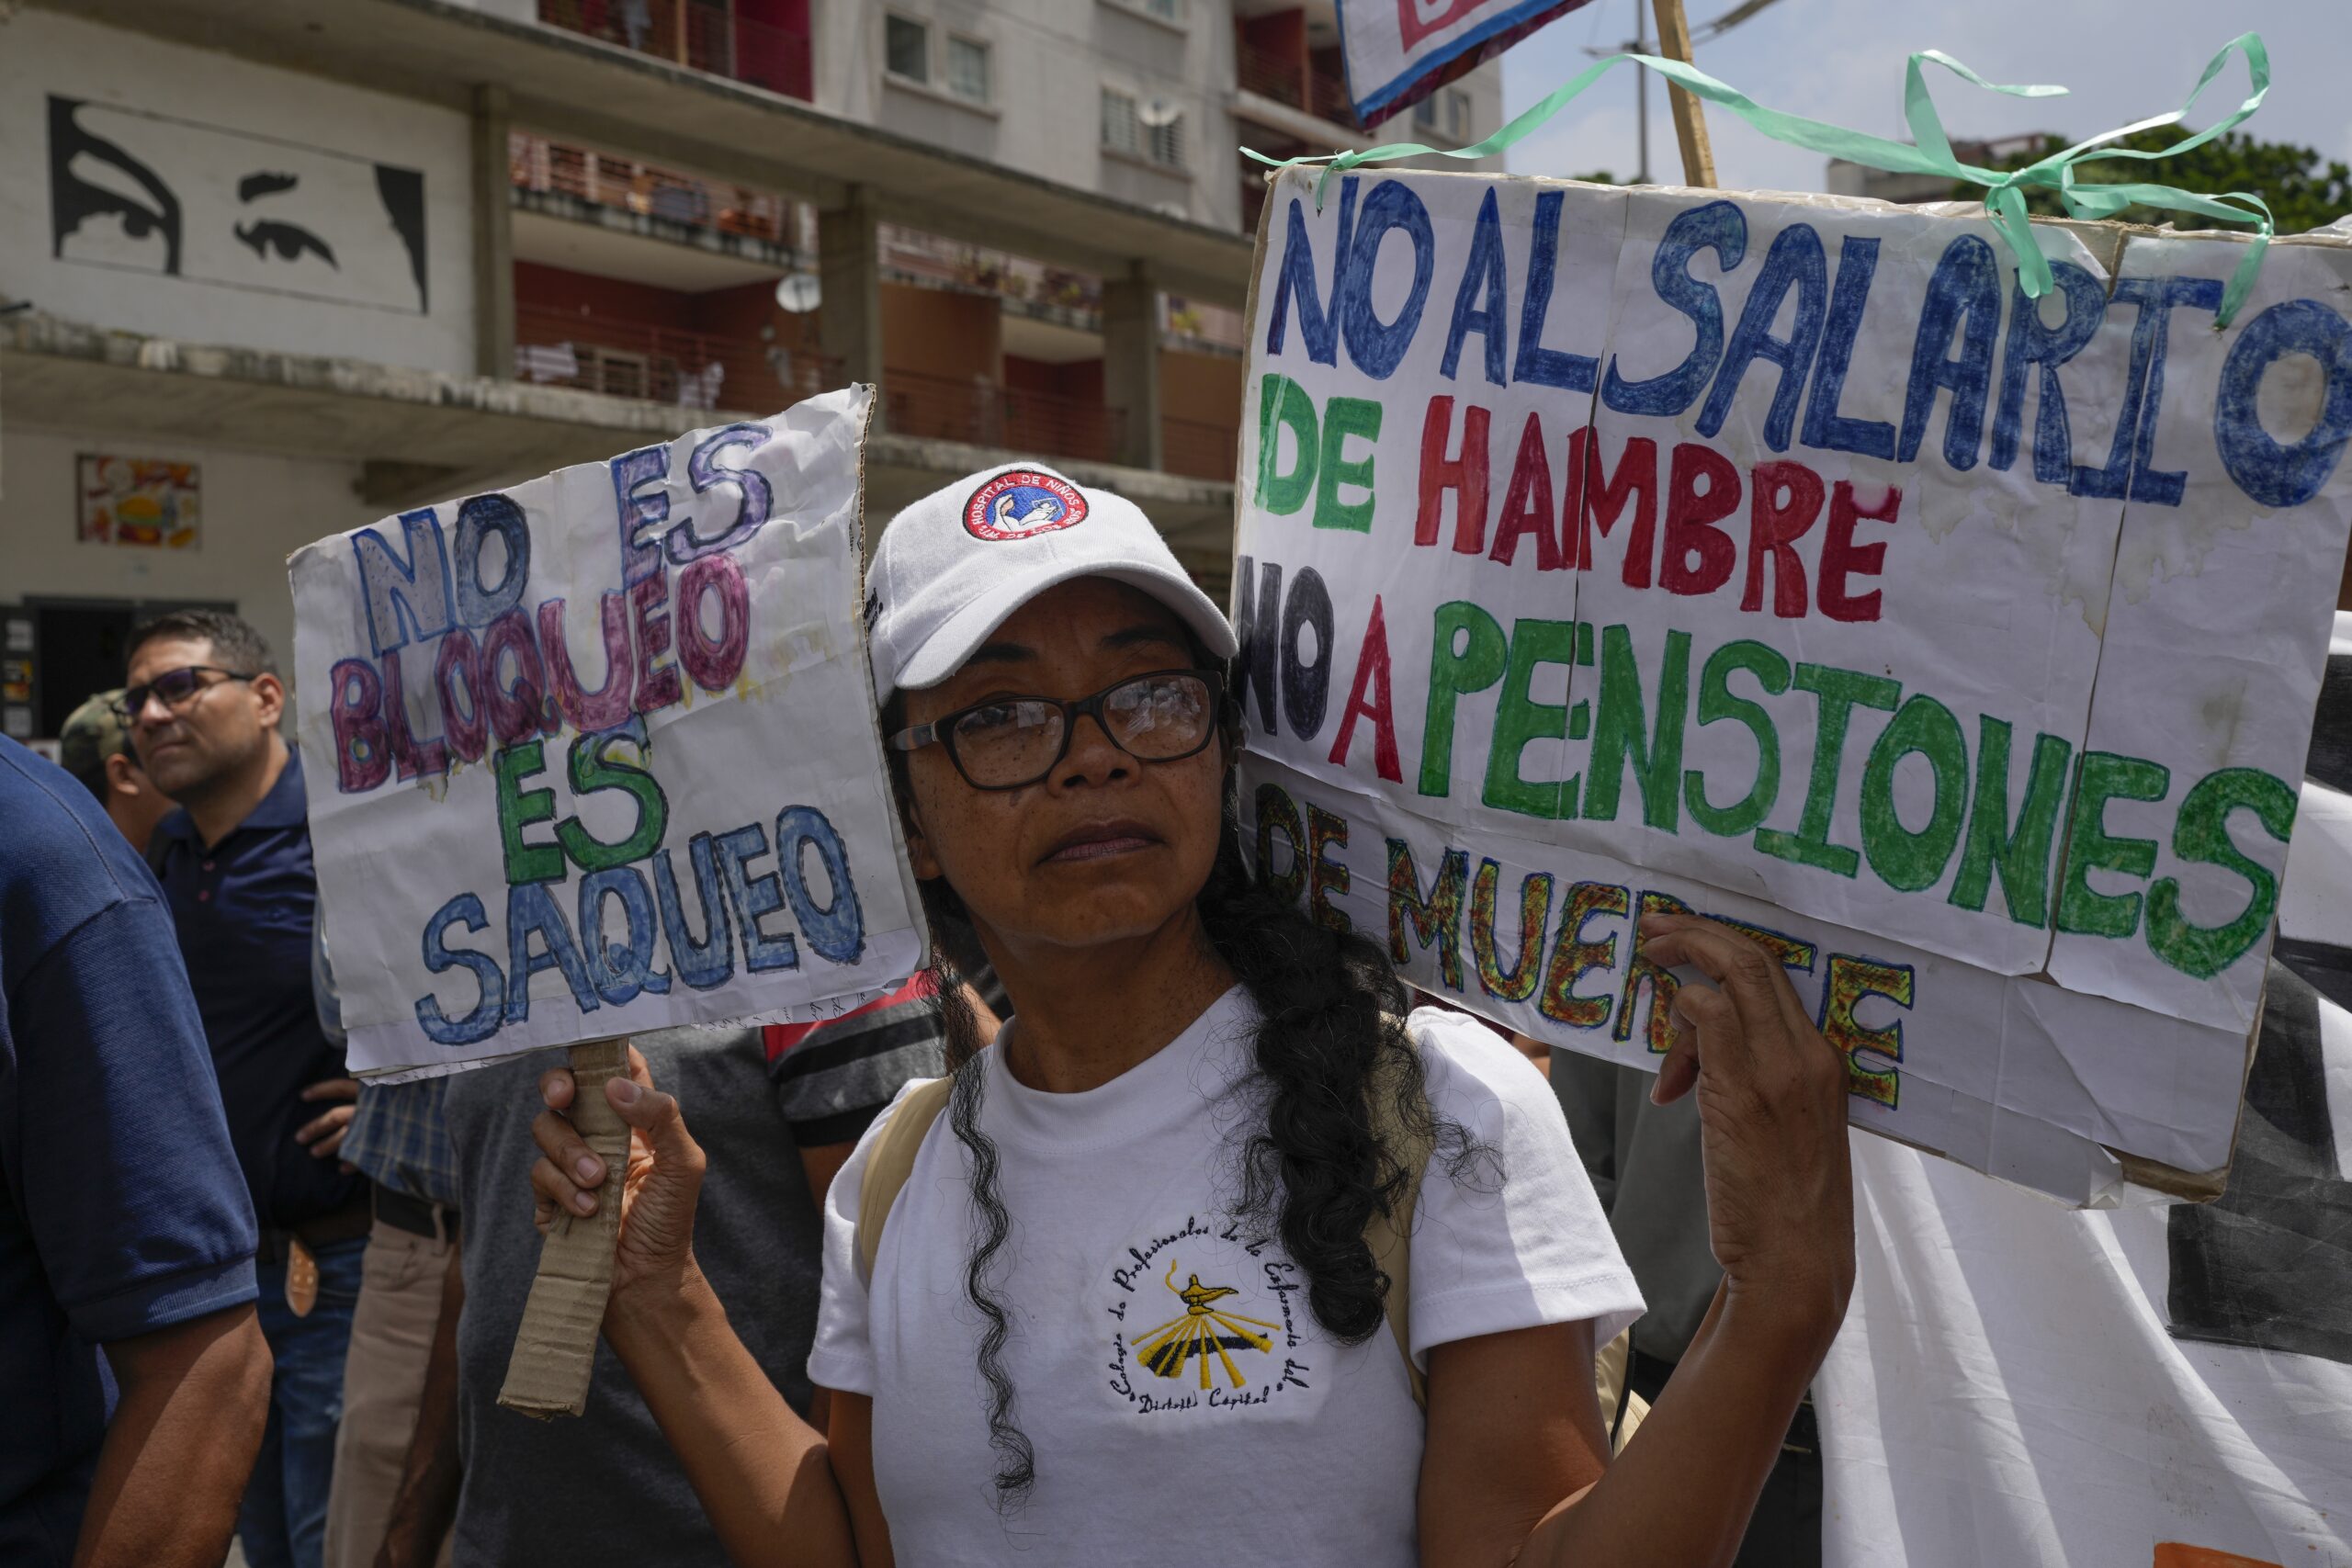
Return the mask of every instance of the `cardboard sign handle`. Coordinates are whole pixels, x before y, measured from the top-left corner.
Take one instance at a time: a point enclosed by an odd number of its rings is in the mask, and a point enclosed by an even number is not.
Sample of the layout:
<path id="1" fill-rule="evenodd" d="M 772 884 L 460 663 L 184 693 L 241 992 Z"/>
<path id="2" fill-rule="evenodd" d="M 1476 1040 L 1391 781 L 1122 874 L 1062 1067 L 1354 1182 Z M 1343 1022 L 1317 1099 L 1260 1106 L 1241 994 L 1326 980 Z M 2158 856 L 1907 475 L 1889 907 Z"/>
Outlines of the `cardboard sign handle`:
<path id="1" fill-rule="evenodd" d="M 620 1037 L 571 1045 L 568 1055 L 576 1087 L 571 1116 L 579 1134 L 615 1177 L 608 1177 L 597 1212 L 590 1216 L 560 1215 L 547 1238 L 516 1336 L 499 1404 L 539 1419 L 582 1415 L 594 1369 L 595 1348 L 609 1293 L 621 1213 L 619 1172 L 626 1170 L 630 1130 L 605 1100 L 605 1081 L 628 1072 L 628 1039 Z"/>

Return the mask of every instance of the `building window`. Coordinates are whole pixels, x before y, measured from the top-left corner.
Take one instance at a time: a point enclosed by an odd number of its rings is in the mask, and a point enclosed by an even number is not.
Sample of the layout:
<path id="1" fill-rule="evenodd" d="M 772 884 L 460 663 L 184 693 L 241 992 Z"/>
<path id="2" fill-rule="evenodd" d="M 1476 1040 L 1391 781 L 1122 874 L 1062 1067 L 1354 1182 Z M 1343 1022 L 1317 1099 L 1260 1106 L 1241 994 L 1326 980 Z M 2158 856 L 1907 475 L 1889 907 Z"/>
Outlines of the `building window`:
<path id="1" fill-rule="evenodd" d="M 1102 145 L 1105 150 L 1135 157 L 1172 170 L 1185 167 L 1182 111 L 1163 100 L 1144 101 L 1132 94 L 1106 87 L 1102 92 Z"/>
<path id="2" fill-rule="evenodd" d="M 944 51 L 945 86 L 956 96 L 984 105 L 990 101 L 990 49 L 986 43 L 951 35 L 946 39 Z"/>
<path id="3" fill-rule="evenodd" d="M 1438 126 L 1437 104 L 1435 95 L 1423 96 L 1413 105 L 1413 123 L 1416 130 L 1434 133 Z"/>
<path id="4" fill-rule="evenodd" d="M 930 56 L 930 28 L 926 23 L 889 14 L 886 18 L 886 70 L 891 75 L 925 85 L 931 85 Z"/>
<path id="5" fill-rule="evenodd" d="M 1446 134 L 1457 141 L 1465 141 L 1470 139 L 1472 114 L 1470 95 L 1465 91 L 1449 88 L 1444 94 L 1446 108 Z"/>

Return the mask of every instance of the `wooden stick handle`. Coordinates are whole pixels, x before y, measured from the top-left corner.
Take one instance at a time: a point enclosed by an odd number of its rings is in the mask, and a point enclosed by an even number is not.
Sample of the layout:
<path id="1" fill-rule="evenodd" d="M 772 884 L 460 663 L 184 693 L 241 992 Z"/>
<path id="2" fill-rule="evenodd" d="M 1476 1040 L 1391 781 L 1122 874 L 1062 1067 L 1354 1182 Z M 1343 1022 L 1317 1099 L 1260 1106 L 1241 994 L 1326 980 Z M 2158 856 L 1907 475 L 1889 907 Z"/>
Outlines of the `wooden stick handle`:
<path id="1" fill-rule="evenodd" d="M 506 1379 L 497 1400 L 501 1405 L 537 1418 L 582 1415 L 593 1374 L 595 1348 L 610 1290 L 621 1212 L 621 1182 L 629 1147 L 629 1131 L 603 1093 L 605 1080 L 628 1072 L 628 1040 L 622 1037 L 572 1045 L 568 1055 L 576 1087 L 571 1116 L 581 1135 L 611 1173 L 602 1190 L 598 1211 L 591 1216 L 560 1214 L 547 1238 L 515 1338 Z"/>
<path id="2" fill-rule="evenodd" d="M 1702 101 L 1679 85 L 1670 88 L 1670 101 L 1687 186 L 1712 188 L 1717 184 Z M 1690 29 L 1682 0 L 1653 0 L 1659 30 L 1661 54 L 1687 64 L 1693 62 Z"/>

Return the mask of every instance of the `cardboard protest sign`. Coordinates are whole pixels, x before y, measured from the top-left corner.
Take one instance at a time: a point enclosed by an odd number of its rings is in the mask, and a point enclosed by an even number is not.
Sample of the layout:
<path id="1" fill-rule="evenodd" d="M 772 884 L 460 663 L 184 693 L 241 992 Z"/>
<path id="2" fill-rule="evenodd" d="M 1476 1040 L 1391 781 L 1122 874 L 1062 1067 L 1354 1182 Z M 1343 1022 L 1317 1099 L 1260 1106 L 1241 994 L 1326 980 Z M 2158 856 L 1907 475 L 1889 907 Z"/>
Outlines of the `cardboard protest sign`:
<path id="1" fill-rule="evenodd" d="M 1259 853 L 1324 916 L 1381 933 L 1414 983 L 1570 1048 L 1650 1061 L 1672 981 L 1629 968 L 1630 924 L 1644 908 L 1687 904 L 1762 931 L 1854 1066 L 1856 1120 L 1978 1167 L 2084 1199 L 2117 1168 L 2105 1148 L 2189 1173 L 2224 1165 L 2285 855 L 2286 816 L 2310 723 L 2352 489 L 2335 461 L 2352 428 L 2352 358 L 2341 354 L 2352 246 L 2281 244 L 2248 306 L 2219 334 L 2211 313 L 2242 246 L 2065 224 L 2034 229 L 2057 288 L 2029 300 L 2006 244 L 1984 221 L 1833 201 L 1451 175 L 1342 175 L 1317 210 L 1310 174 L 1286 172 L 1267 205 L 1253 303 L 1235 584 Z"/>
<path id="2" fill-rule="evenodd" d="M 1339 7 L 1343 55 L 1351 104 L 1359 124 L 1372 127 L 1496 55 L 1525 35 L 1585 4 L 1589 0 L 1347 0 Z"/>
<path id="3" fill-rule="evenodd" d="M 679 1024 L 830 1014 L 919 968 L 927 942 L 889 804 L 859 614 L 861 463 L 870 390 L 857 387 L 808 400 L 772 419 L 701 431 L 492 493 L 413 511 L 308 547 L 291 558 L 300 720 L 317 869 L 355 1071 L 436 1070 L 537 1047 Z"/>

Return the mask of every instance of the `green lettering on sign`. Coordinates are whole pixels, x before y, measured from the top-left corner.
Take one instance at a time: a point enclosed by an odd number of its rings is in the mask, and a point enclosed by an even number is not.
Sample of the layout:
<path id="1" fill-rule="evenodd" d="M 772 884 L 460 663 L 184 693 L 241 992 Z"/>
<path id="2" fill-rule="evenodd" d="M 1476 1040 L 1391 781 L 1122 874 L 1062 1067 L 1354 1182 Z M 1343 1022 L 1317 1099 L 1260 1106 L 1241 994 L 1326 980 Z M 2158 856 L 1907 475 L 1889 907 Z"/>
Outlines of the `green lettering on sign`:
<path id="1" fill-rule="evenodd" d="M 1439 606 L 1435 614 L 1419 794 L 1442 798 L 1450 793 L 1454 716 L 1459 694 L 1485 690 L 1503 677 L 1508 644 L 1499 624 L 1483 607 L 1467 601 L 1452 601 Z"/>
<path id="2" fill-rule="evenodd" d="M 1860 801 L 1862 848 L 1874 873 L 1890 886 L 1901 891 L 1919 891 L 1939 881 L 1957 847 L 1966 805 L 1968 779 L 1965 740 L 1959 722 L 1947 706 L 1920 693 L 1906 700 L 1873 747 L 1864 773 Z M 1903 758 L 1913 753 L 1928 759 L 1933 780 L 1933 797 L 1928 823 L 1916 833 L 1905 826 L 1895 807 L 1895 773 Z"/>
<path id="3" fill-rule="evenodd" d="M 1966 840 L 1949 900 L 1953 906 L 1976 912 L 1985 908 L 1992 875 L 1998 874 L 2008 916 L 2018 923 L 2038 928 L 2047 923 L 2050 861 L 2072 752 L 2070 742 L 2047 733 L 2037 736 L 2023 802 L 2013 823 L 2008 817 L 2008 779 L 2012 726 L 1985 715 L 1981 717 L 1977 776 Z"/>
<path id="4" fill-rule="evenodd" d="M 2162 801 L 2169 787 L 2169 770 L 2155 762 L 2102 751 L 2088 751 L 2081 754 L 2066 855 L 2056 910 L 2056 927 L 2062 931 L 2121 939 L 2130 936 L 2137 927 L 2143 898 L 2139 893 L 2110 895 L 2098 893 L 2088 885 L 2088 873 L 2094 869 L 2115 871 L 2143 880 L 2154 871 L 2157 846 L 2153 840 L 2109 837 L 2105 828 L 2105 807 L 2111 799 L 2148 802 Z"/>
<path id="5" fill-rule="evenodd" d="M 1893 712 L 1901 695 L 1901 683 L 1892 679 L 1810 663 L 1796 666 L 1794 687 L 1815 694 L 1819 709 L 1808 790 L 1796 832 L 1758 828 L 1753 840 L 1759 852 L 1849 877 L 1855 876 L 1860 861 L 1857 850 L 1829 841 L 1844 747 L 1852 710 L 1857 705 Z"/>
<path id="6" fill-rule="evenodd" d="M 554 843 L 529 843 L 522 835 L 526 827 L 552 820 L 555 814 L 554 794 L 550 788 L 522 789 L 521 781 L 544 773 L 543 741 L 535 739 L 499 750 L 493 761 L 495 794 L 506 881 L 511 885 L 560 882 L 566 876 L 563 853 Z"/>
<path id="7" fill-rule="evenodd" d="M 1313 527 L 1369 533 L 1374 514 L 1374 453 L 1369 451 L 1355 460 L 1345 457 L 1345 443 L 1351 435 L 1376 443 L 1382 424 L 1384 406 L 1375 400 L 1334 396 L 1325 406 Z M 1360 502 L 1342 502 L 1338 492 L 1341 485 L 1361 487 L 1364 492 Z"/>
<path id="8" fill-rule="evenodd" d="M 2178 880 L 2167 876 L 2152 884 L 2147 898 L 2146 934 L 2151 951 L 2166 964 L 2202 981 L 2218 976 L 2252 948 L 2268 928 L 2278 902 L 2278 884 L 2272 873 L 2238 851 L 2226 831 L 2230 815 L 2241 808 L 2251 810 L 2266 832 L 2281 845 L 2289 841 L 2296 808 L 2296 793 L 2276 777 L 2254 769 L 2231 768 L 2206 776 L 2187 793 L 2176 821 L 2173 850 L 2182 861 L 2224 867 L 2245 880 L 2251 888 L 2247 903 L 2236 917 L 2218 926 L 2202 927 L 2190 922 L 2181 909 Z"/>
<path id="9" fill-rule="evenodd" d="M 1543 664 L 1568 665 L 1574 658 L 1576 622 L 1522 618 L 1515 624 L 1510 640 L 1507 670 L 1497 706 L 1482 799 L 1487 806 L 1544 819 L 1574 815 L 1577 782 L 1573 775 L 1564 781 L 1527 781 L 1521 773 L 1523 748 L 1538 739 L 1564 739 L 1566 733 L 1566 706 L 1532 702 L 1530 693 L 1534 669 Z"/>
<path id="10" fill-rule="evenodd" d="M 1756 777 L 1747 795 L 1728 807 L 1717 807 L 1707 799 L 1702 773 L 1694 768 L 1684 774 L 1684 803 L 1694 821 L 1709 834 L 1742 838 L 1762 824 L 1777 798 L 1781 772 L 1780 742 L 1770 715 L 1760 704 L 1732 694 L 1728 679 L 1735 670 L 1753 674 L 1762 693 L 1777 696 L 1788 691 L 1792 669 L 1786 658 L 1766 644 L 1748 638 L 1724 644 L 1709 656 L 1701 674 L 1695 717 L 1701 727 L 1724 719 L 1736 720 L 1750 731 L 1758 752 Z"/>

